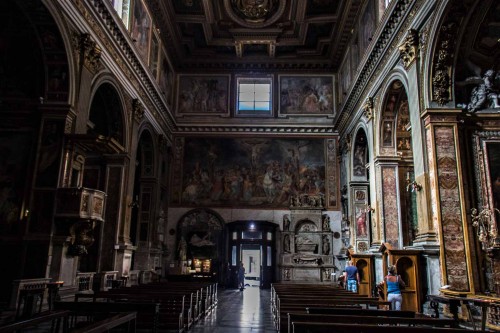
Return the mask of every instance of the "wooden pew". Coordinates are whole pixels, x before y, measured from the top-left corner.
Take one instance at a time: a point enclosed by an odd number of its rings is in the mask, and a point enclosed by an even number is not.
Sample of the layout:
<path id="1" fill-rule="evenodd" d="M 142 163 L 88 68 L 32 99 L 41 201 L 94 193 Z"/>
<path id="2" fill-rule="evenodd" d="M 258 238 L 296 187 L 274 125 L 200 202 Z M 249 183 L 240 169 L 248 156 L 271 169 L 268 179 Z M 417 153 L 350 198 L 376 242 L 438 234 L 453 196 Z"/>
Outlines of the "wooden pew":
<path id="1" fill-rule="evenodd" d="M 71 313 L 70 311 L 62 310 L 56 311 L 50 311 L 42 312 L 33 316 L 28 319 L 16 321 L 2 326 L 0 326 L 0 333 L 11 333 L 19 330 L 31 328 L 35 327 L 39 325 L 44 324 L 50 325 L 50 332 L 54 333 L 59 332 L 62 328 L 62 332 L 69 332 L 69 322 L 68 318 Z"/>
<path id="2" fill-rule="evenodd" d="M 389 317 L 375 316 L 345 315 L 335 315 L 311 314 L 300 312 L 288 312 L 288 322 L 287 329 L 283 332 L 292 332 L 292 322 L 309 322 L 332 323 L 344 323 L 375 324 L 393 325 L 408 326 L 418 326 L 441 327 L 458 328 L 458 323 L 452 319 L 437 319 L 428 317 L 414 318 Z"/>
<path id="3" fill-rule="evenodd" d="M 191 292 L 180 290 L 170 290 L 151 288 L 137 288 L 125 287 L 97 293 L 96 292 L 95 296 L 100 296 L 97 298 L 106 298 L 106 295 L 112 294 L 113 295 L 151 295 L 152 298 L 160 296 L 168 298 L 169 297 L 185 297 L 185 302 L 183 310 L 183 322 L 185 329 L 189 329 L 192 325 L 194 321 L 193 314 L 197 309 L 195 294 Z"/>
<path id="4" fill-rule="evenodd" d="M 401 333 L 401 332 L 408 333 L 466 333 L 468 330 L 456 328 L 446 328 L 424 327 L 417 327 L 407 326 L 403 327 L 399 326 L 384 325 L 380 326 L 376 325 L 358 324 L 334 323 L 312 322 L 302 322 L 292 322 L 292 333 L 328 333 L 332 332 L 339 333 Z M 477 332 L 486 332 L 484 331 L 474 331 Z"/>
<path id="5" fill-rule="evenodd" d="M 277 325 L 277 329 L 280 329 L 281 323 L 283 319 L 286 321 L 286 313 L 292 311 L 301 310 L 305 310 L 306 307 L 333 307 L 337 308 L 342 307 L 352 308 L 351 307 L 363 306 L 367 309 L 371 306 L 376 306 L 377 308 L 381 306 L 389 306 L 391 302 L 384 301 L 380 301 L 376 298 L 362 297 L 352 297 L 348 298 L 344 296 L 328 296 L 313 298 L 308 297 L 306 298 L 278 298 L 276 313 L 278 322 Z"/>
<path id="6" fill-rule="evenodd" d="M 380 310 L 382 309 L 347 309 L 343 308 L 323 307 L 306 307 L 306 312 L 310 314 L 321 314 L 340 315 L 349 316 L 353 315 L 362 316 L 379 316 L 403 318 L 415 318 L 416 313 L 412 311 Z"/>
<path id="7" fill-rule="evenodd" d="M 123 294 L 103 292 L 99 292 L 92 295 L 85 296 L 83 295 L 79 295 L 78 299 L 85 298 L 92 298 L 95 303 L 98 299 L 102 299 L 106 301 L 120 302 L 141 303 L 147 302 L 160 304 L 160 312 L 158 324 L 159 330 L 166 329 L 181 332 L 184 330 L 184 304 L 185 297 L 183 296 L 165 295 L 160 293 L 155 294 L 149 293 L 137 294 L 129 293 L 131 294 L 123 293 Z"/>
<path id="8" fill-rule="evenodd" d="M 114 313 L 128 313 L 133 312 L 137 313 L 136 320 L 136 326 L 141 329 L 147 329 L 153 333 L 158 332 L 158 327 L 160 311 L 160 303 L 138 303 L 134 302 L 130 303 L 108 302 L 55 302 L 53 307 L 57 310 L 64 310 L 71 311 L 70 320 L 71 326 L 77 326 L 78 316 L 91 317 L 93 321 L 101 319 Z"/>
<path id="9" fill-rule="evenodd" d="M 73 330 L 70 332 L 75 333 L 97 333 L 108 332 L 112 329 L 121 326 L 127 325 L 126 333 L 136 333 L 136 312 L 130 312 L 128 313 L 120 313 L 112 316 L 108 318 L 102 319 L 79 329 Z"/>

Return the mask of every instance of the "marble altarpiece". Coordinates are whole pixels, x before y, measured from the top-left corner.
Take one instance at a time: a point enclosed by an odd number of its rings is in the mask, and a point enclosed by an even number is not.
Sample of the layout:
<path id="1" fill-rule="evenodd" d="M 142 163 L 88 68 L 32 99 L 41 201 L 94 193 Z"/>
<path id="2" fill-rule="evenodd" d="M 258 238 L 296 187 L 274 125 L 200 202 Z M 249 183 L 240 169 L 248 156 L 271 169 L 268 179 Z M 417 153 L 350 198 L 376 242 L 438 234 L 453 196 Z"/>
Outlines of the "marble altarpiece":
<path id="1" fill-rule="evenodd" d="M 333 233 L 330 226 L 330 218 L 325 212 L 323 196 L 303 195 L 291 197 L 290 204 L 290 213 L 284 215 L 283 220 L 281 270 L 281 278 L 282 282 L 301 283 L 332 283 L 337 269 L 332 252 L 334 246 L 333 241 L 339 241 L 333 237 Z"/>

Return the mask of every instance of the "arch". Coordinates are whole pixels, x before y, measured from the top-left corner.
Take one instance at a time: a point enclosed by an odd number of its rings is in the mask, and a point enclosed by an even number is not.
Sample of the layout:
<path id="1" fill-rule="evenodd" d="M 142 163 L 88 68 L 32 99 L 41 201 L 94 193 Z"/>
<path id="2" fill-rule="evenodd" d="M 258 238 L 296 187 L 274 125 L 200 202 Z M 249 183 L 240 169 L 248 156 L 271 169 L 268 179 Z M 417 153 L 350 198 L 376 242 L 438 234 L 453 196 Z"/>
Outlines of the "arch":
<path id="1" fill-rule="evenodd" d="M 192 255 L 192 256 L 196 255 L 205 258 L 216 258 L 219 248 L 222 244 L 223 230 L 225 226 L 225 222 L 219 214 L 212 210 L 199 208 L 199 209 L 190 210 L 179 219 L 177 225 L 177 244 L 180 245 L 183 238 L 187 243 L 187 256 Z"/>
<path id="2" fill-rule="evenodd" d="M 388 77 L 387 81 L 382 93 L 382 103 L 380 104 L 379 115 L 380 113 L 377 135 L 378 150 L 380 155 L 396 155 L 400 156 L 407 155 L 411 155 L 411 134 L 406 129 L 411 122 L 410 115 L 410 106 L 408 100 L 408 87 L 404 76 L 396 72 Z"/>
<path id="3" fill-rule="evenodd" d="M 93 92 L 89 109 L 88 119 L 90 124 L 91 124 L 87 131 L 94 134 L 112 138 L 114 139 L 123 146 L 125 146 L 126 132 L 123 102 L 123 100 L 116 86 L 111 81 L 107 81 L 100 82 Z"/>

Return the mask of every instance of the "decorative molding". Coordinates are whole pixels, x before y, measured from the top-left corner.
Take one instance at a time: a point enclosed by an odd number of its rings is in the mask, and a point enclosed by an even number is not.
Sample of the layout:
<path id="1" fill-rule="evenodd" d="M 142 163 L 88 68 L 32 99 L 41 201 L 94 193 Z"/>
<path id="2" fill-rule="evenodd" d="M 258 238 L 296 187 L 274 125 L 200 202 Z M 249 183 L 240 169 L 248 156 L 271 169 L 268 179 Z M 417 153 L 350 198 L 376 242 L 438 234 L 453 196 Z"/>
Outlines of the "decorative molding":
<path id="1" fill-rule="evenodd" d="M 80 56 L 83 56 L 83 65 L 88 69 L 94 74 L 98 72 L 101 66 L 100 62 L 101 56 L 101 49 L 91 37 L 88 33 L 84 33 L 80 35 L 79 45 L 80 49 Z"/>
<path id="2" fill-rule="evenodd" d="M 409 70 L 409 68 L 413 63 L 416 59 L 418 55 L 419 41 L 419 35 L 418 31 L 414 29 L 410 29 L 403 43 L 399 46 L 400 56 L 403 62 L 405 69 Z"/>
<path id="3" fill-rule="evenodd" d="M 135 121 L 139 122 L 143 119 L 145 111 L 144 106 L 139 100 L 138 98 L 132 100 L 132 114 Z"/>
<path id="4" fill-rule="evenodd" d="M 442 107 L 452 100 L 452 74 L 454 58 L 454 52 L 461 24 L 467 13 L 467 9 L 462 1 L 454 1 L 445 17 L 445 19 L 439 30 L 435 46 L 434 57 L 432 67 L 432 77 L 431 82 L 432 100 L 438 103 Z"/>
<path id="5" fill-rule="evenodd" d="M 158 137 L 158 142 L 159 150 L 163 152 L 166 152 L 168 147 L 168 141 L 164 135 L 162 134 L 161 133 Z"/>
<path id="6" fill-rule="evenodd" d="M 363 110 L 363 114 L 367 120 L 368 121 L 372 120 L 373 119 L 375 114 L 374 103 L 374 98 L 372 97 L 367 97 L 364 104 L 362 108 Z"/>
<path id="7" fill-rule="evenodd" d="M 223 126 L 215 125 L 211 126 L 207 125 L 191 125 L 193 126 L 185 125 L 178 125 L 176 134 L 180 135 L 188 133 L 235 133 L 242 134 L 247 133 L 252 134 L 256 133 L 263 134 L 277 134 L 284 135 L 289 134 L 293 135 L 300 134 L 317 135 L 321 136 L 328 135 L 333 135 L 338 134 L 334 130 L 332 126 L 325 127 L 303 126 L 287 126 L 250 126 L 246 127 L 228 126 Z"/>

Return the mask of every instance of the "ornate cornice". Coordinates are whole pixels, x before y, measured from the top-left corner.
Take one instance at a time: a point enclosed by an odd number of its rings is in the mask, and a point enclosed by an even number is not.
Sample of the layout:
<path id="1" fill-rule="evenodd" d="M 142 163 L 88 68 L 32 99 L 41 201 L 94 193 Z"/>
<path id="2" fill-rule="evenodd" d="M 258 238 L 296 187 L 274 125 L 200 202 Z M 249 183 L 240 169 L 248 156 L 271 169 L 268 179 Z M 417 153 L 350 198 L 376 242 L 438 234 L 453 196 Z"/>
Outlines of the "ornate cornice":
<path id="1" fill-rule="evenodd" d="M 374 106 L 374 98 L 372 97 L 367 97 L 363 106 L 363 114 L 368 121 L 372 120 L 374 116 L 375 111 Z"/>
<path id="2" fill-rule="evenodd" d="M 413 63 L 416 59 L 418 54 L 419 40 L 419 35 L 418 31 L 414 29 L 410 29 L 403 43 L 399 46 L 400 56 L 403 62 L 405 69 L 408 69 Z"/>
<path id="3" fill-rule="evenodd" d="M 215 125 L 211 126 L 205 125 L 194 125 L 190 126 L 187 125 L 183 126 L 178 126 L 176 135 L 201 134 L 208 134 L 206 135 L 215 134 L 229 134 L 247 135 L 245 134 L 253 135 L 257 134 L 262 135 L 274 135 L 278 134 L 281 136 L 289 134 L 290 135 L 304 135 L 313 136 L 315 135 L 322 136 L 329 135 L 327 136 L 338 135 L 331 126 L 326 127 L 314 126 L 301 127 L 293 126 L 271 126 L 267 127 L 263 126 L 247 126 L 243 127 L 235 126 L 219 126 Z"/>
<path id="4" fill-rule="evenodd" d="M 143 119 L 145 111 L 143 104 L 138 100 L 140 99 L 133 99 L 132 102 L 132 114 L 135 121 L 139 122 Z"/>
<path id="5" fill-rule="evenodd" d="M 376 78 L 381 72 L 394 51 L 399 45 L 401 39 L 415 17 L 415 15 L 425 1 L 423 0 L 402 0 L 394 2 L 394 7 L 386 19 L 384 25 L 377 38 L 375 43 L 366 58 L 363 65 L 352 86 L 350 93 L 346 99 L 342 109 L 343 110 L 335 122 L 335 126 L 340 133 L 348 126 L 354 113 L 357 111 L 357 106 L 365 91 L 373 85 L 373 78 Z"/>

